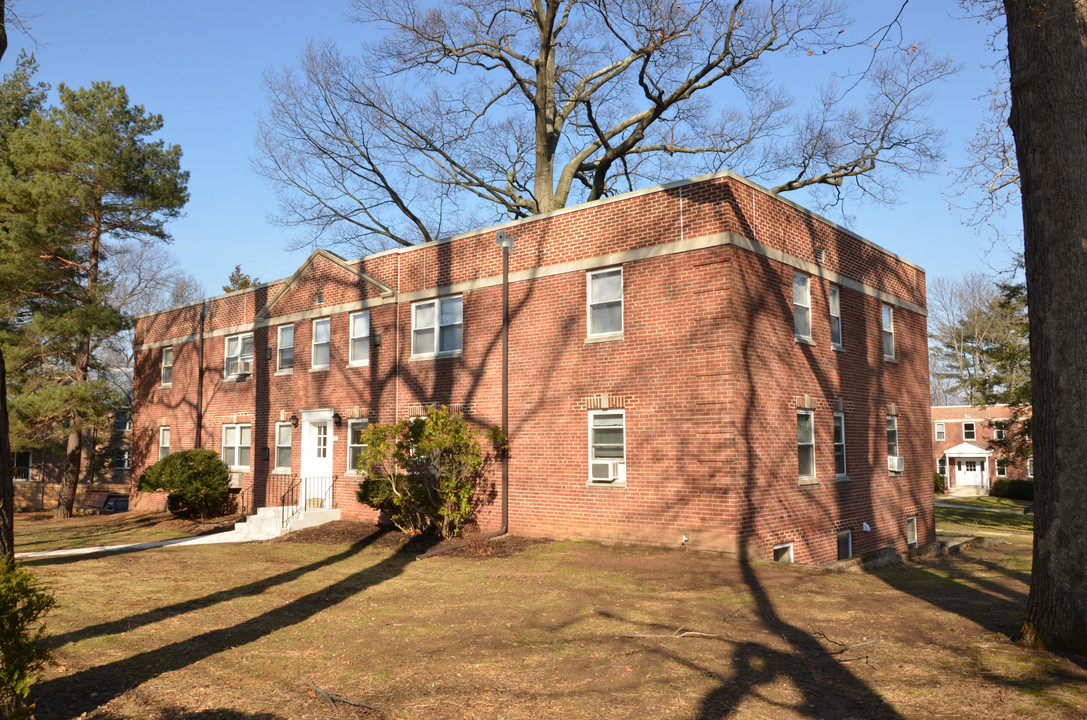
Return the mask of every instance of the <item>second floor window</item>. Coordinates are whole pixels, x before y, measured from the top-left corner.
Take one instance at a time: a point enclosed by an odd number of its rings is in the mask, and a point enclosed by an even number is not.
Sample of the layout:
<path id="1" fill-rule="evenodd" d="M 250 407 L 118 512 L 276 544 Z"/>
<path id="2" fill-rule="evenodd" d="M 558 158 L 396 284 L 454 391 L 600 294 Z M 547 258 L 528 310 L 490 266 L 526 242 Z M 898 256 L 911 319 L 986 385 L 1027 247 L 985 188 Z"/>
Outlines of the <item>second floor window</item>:
<path id="1" fill-rule="evenodd" d="M 369 362 L 369 312 L 361 312 L 350 315 L 350 334 L 349 363 L 363 365 Z"/>
<path id="2" fill-rule="evenodd" d="M 893 307 L 885 303 L 882 307 L 882 326 L 883 348 L 884 359 L 893 360 L 895 356 L 894 339 L 894 330 Z"/>
<path id="3" fill-rule="evenodd" d="M 945 441 L 945 423 L 939 422 L 935 424 L 935 441 Z"/>
<path id="4" fill-rule="evenodd" d="M 971 422 L 963 423 L 963 440 L 976 440 L 976 428 L 975 423 Z"/>
<path id="5" fill-rule="evenodd" d="M 793 279 L 794 334 L 798 338 L 807 340 L 811 338 L 810 282 L 810 277 L 794 271 Z"/>
<path id="6" fill-rule="evenodd" d="M 162 354 L 161 383 L 164 386 L 170 386 L 172 382 L 173 352 L 173 347 L 163 348 Z"/>
<path id="7" fill-rule="evenodd" d="M 588 290 L 589 336 L 617 335 L 623 332 L 623 289 L 622 268 L 589 273 L 588 278 L 589 286 Z"/>
<path id="8" fill-rule="evenodd" d="M 462 296 L 451 297 L 421 302 L 413 305 L 412 323 L 413 327 L 412 354 L 418 356 L 460 352 L 463 346 L 463 315 Z"/>
<path id="9" fill-rule="evenodd" d="M 281 371 L 293 369 L 294 325 L 283 325 L 278 328 L 277 351 L 277 371 Z"/>
<path id="10" fill-rule="evenodd" d="M 313 321 L 312 360 L 311 365 L 311 369 L 328 369 L 330 362 L 330 318 L 323 318 Z"/>
<path id="11" fill-rule="evenodd" d="M 253 337 L 252 333 L 227 337 L 225 345 L 225 377 L 229 379 L 242 375 L 252 374 L 253 356 Z"/>
<path id="12" fill-rule="evenodd" d="M 842 347 L 842 331 L 840 301 L 840 289 L 836 286 L 830 286 L 828 293 L 828 302 L 830 322 L 831 337 L 831 341 L 834 346 Z"/>

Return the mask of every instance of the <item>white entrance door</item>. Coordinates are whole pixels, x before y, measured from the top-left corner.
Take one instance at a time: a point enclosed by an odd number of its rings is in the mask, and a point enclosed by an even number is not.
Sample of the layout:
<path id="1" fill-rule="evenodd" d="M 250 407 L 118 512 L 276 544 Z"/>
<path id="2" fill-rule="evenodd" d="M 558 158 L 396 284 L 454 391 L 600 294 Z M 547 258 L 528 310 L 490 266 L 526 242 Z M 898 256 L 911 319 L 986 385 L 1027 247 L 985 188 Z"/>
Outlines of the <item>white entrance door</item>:
<path id="1" fill-rule="evenodd" d="M 333 424 L 330 411 L 317 411 L 312 413 L 303 413 L 303 424 L 300 505 L 304 508 L 331 508 L 332 504 L 331 492 L 333 469 Z"/>
<path id="2" fill-rule="evenodd" d="M 962 458 L 957 460 L 956 486 L 975 486 L 980 487 L 984 485 L 983 469 L 985 460 L 982 458 Z"/>

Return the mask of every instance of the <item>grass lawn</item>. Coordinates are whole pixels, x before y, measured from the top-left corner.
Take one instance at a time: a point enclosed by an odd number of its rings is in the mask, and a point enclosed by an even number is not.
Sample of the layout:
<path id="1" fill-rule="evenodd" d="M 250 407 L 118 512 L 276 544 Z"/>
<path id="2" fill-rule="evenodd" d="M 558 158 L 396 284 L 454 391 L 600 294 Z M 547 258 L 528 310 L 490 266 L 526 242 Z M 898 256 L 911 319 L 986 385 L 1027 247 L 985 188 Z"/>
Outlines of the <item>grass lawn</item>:
<path id="1" fill-rule="evenodd" d="M 1084 663 L 1020 647 L 1009 640 L 1021 620 L 1029 582 L 1030 538 L 1015 535 L 958 556 L 927 559 L 873 573 L 829 573 L 799 566 L 739 563 L 729 556 L 666 549 L 512 539 L 416 562 L 426 542 L 404 546 L 400 536 L 358 524 L 336 523 L 273 542 L 168 548 L 97 557 L 28 560 L 27 567 L 55 588 L 60 603 L 48 619 L 58 662 L 35 688 L 39 718 L 232 720 L 379 717 L 374 711 L 341 703 L 334 710 L 321 692 L 381 708 L 384 719 L 607 719 L 1023 717 L 1074 718 L 1087 706 L 1087 673 Z M 706 635 L 675 637 L 677 628 Z"/>
<path id="2" fill-rule="evenodd" d="M 1031 501 L 990 496 L 966 497 L 960 497 L 937 494 L 935 498 L 935 502 L 944 502 L 959 505 L 966 505 L 983 509 L 997 509 L 1021 511 L 1031 504 Z"/>
<path id="3" fill-rule="evenodd" d="M 1029 534 L 1033 532 L 1033 515 L 998 513 L 983 510 L 936 507 L 935 511 L 937 532 L 943 534 L 959 534 L 999 536 L 1009 533 L 1022 533 Z"/>
<path id="4" fill-rule="evenodd" d="M 144 514 L 120 513 L 112 515 L 79 515 L 63 520 L 54 520 L 51 512 L 33 512 L 29 513 L 16 513 L 14 527 L 16 552 L 27 552 L 147 542 L 191 536 L 233 525 L 233 518 L 206 523 L 174 519 L 169 513 Z"/>

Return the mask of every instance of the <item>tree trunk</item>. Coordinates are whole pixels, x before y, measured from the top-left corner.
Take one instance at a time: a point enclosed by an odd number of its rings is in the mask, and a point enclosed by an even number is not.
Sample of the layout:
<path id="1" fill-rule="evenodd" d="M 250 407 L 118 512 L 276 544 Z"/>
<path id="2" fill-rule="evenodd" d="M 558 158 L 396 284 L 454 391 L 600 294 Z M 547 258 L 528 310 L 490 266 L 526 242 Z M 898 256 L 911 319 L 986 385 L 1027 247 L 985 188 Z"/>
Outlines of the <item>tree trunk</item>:
<path id="1" fill-rule="evenodd" d="M 72 516 L 77 488 L 82 468 L 83 438 L 81 419 L 73 414 L 70 419 L 71 427 L 68 437 L 65 468 L 58 496 L 58 503 L 54 513 L 55 519 L 64 519 Z M 90 347 L 90 336 L 84 336 L 80 341 L 79 348 L 76 355 L 76 381 L 86 383 L 89 379 Z"/>
<path id="2" fill-rule="evenodd" d="M 1047 2 L 1005 0 L 1011 79 L 1012 106 L 1010 124 L 1014 134 L 1022 188 L 1034 414 L 1035 526 L 1032 582 L 1023 631 L 1024 640 L 1035 646 L 1087 654 L 1087 487 L 1087 420 L 1082 403 L 1087 394 L 1087 311 L 1082 285 L 1087 273 L 1087 112 L 1087 0 L 1051 0 Z"/>
<path id="3" fill-rule="evenodd" d="M 7 401 L 6 370 L 3 354 L 0 349 L 0 559 L 14 560 L 14 539 L 13 535 L 14 513 L 14 493 L 10 447 Z"/>

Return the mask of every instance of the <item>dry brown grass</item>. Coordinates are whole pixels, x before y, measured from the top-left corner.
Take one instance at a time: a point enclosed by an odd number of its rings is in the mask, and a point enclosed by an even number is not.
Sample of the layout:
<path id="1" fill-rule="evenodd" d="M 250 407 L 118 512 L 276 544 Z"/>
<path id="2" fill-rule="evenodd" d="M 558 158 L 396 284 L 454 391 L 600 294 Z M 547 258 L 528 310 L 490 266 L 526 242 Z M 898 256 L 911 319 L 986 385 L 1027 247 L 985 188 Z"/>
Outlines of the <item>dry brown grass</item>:
<path id="1" fill-rule="evenodd" d="M 927 560 L 870 574 L 832 574 L 796 566 L 742 565 L 726 556 L 651 548 L 504 539 L 416 562 L 431 543 L 344 522 L 279 542 L 163 549 L 113 556 L 33 562 L 28 567 L 55 586 L 61 604 L 49 619 L 60 667 L 52 668 L 37 690 L 39 720 L 69 717 L 258 720 L 379 716 L 365 709 L 341 704 L 334 710 L 306 679 L 328 693 L 383 709 L 385 718 L 595 718 L 749 718 L 1082 717 L 1087 701 L 1085 662 L 1025 649 L 1011 642 L 1026 600 L 1030 543 L 1017 538 L 958 557 Z M 627 637 L 672 634 L 678 627 L 718 637 Z"/>

